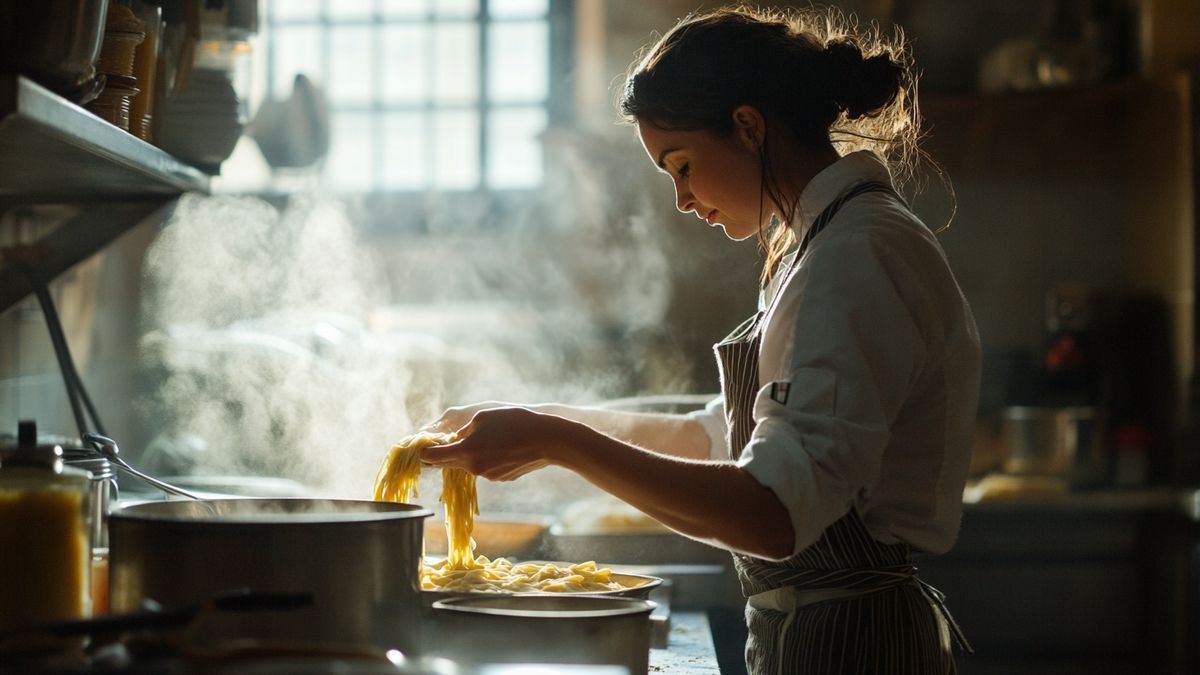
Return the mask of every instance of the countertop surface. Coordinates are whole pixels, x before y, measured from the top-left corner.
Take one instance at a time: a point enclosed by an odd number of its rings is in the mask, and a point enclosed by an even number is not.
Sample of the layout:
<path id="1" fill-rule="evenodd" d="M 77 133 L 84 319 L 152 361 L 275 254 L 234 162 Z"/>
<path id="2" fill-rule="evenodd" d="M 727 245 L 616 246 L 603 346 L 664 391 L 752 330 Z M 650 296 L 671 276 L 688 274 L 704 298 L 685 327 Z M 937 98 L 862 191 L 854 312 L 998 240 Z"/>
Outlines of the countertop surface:
<path id="1" fill-rule="evenodd" d="M 650 649 L 649 673 L 654 674 L 687 675 L 719 675 L 719 668 L 710 626 L 705 613 L 697 611 L 672 611 L 670 616 L 671 624 L 666 649 Z"/>
<path id="2" fill-rule="evenodd" d="M 1018 512 L 1035 510 L 1046 511 L 1096 512 L 1174 512 L 1192 520 L 1200 520 L 1200 487 L 1164 487 L 1119 488 L 1065 491 L 1054 494 L 1050 493 L 1024 494 L 1017 492 L 997 498 L 987 498 L 976 501 L 969 499 L 963 500 L 966 511 L 997 512 L 1014 511 Z"/>

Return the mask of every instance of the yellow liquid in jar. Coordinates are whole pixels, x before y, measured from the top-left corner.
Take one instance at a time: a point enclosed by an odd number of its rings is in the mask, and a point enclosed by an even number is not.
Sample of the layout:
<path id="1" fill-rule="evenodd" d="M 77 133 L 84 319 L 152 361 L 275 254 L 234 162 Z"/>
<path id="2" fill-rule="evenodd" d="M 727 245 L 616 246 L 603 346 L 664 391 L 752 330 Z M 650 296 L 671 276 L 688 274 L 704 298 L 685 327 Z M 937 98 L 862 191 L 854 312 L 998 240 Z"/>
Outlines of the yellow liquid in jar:
<path id="1" fill-rule="evenodd" d="M 84 618 L 89 612 L 88 576 L 91 570 L 91 550 L 85 521 L 82 515 L 83 493 L 60 489 L 41 490 L 0 490 L 0 626 L 0 630 L 67 619 Z"/>

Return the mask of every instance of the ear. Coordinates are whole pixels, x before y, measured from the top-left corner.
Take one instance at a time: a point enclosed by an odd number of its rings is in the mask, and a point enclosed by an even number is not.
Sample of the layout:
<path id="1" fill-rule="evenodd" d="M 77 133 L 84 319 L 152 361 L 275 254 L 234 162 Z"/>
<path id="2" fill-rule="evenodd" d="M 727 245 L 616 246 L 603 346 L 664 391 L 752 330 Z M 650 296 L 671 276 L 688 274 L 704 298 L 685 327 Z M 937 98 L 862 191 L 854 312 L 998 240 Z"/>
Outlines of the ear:
<path id="1" fill-rule="evenodd" d="M 749 150 L 756 152 L 761 148 L 765 140 L 766 128 L 765 119 L 759 110 L 753 106 L 744 104 L 735 108 L 732 112 L 733 132 L 736 138 Z"/>

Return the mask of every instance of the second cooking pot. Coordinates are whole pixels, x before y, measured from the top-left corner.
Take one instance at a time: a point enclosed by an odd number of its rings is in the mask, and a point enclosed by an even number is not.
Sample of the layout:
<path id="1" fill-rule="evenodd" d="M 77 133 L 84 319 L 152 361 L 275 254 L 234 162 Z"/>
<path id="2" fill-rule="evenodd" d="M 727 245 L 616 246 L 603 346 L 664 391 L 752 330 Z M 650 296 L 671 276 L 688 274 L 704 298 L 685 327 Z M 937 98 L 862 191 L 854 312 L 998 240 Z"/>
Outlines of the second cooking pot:
<path id="1" fill-rule="evenodd" d="M 136 611 L 148 598 L 167 608 L 200 603 L 220 593 L 239 588 L 282 593 L 312 593 L 313 606 L 283 612 L 214 614 L 199 620 L 192 634 L 197 643 L 215 644 L 232 639 L 335 643 L 397 648 L 409 653 L 419 651 L 421 604 L 418 568 L 424 519 L 433 512 L 417 505 L 350 500 L 300 499 L 221 499 L 211 500 L 155 502 L 127 506 L 112 513 L 109 520 L 111 608 L 115 612 Z"/>
<path id="2" fill-rule="evenodd" d="M 1085 406 L 1053 407 L 1032 407 L 1021 406 L 1007 408 L 1003 411 L 1002 432 L 1006 455 L 1004 466 L 1006 472 L 1019 475 L 1061 477 L 1072 487 L 1098 487 L 1108 482 L 1111 468 L 1103 438 L 1101 422 L 1094 408 Z"/>
<path id="3" fill-rule="evenodd" d="M 613 665 L 622 666 L 632 675 L 644 675 L 648 670 L 651 633 L 650 615 L 657 605 L 652 601 L 630 598 L 551 595 L 506 595 L 480 594 L 476 597 L 441 600 L 433 604 L 434 616 L 431 641 L 433 651 L 472 663 L 523 663 Z"/>

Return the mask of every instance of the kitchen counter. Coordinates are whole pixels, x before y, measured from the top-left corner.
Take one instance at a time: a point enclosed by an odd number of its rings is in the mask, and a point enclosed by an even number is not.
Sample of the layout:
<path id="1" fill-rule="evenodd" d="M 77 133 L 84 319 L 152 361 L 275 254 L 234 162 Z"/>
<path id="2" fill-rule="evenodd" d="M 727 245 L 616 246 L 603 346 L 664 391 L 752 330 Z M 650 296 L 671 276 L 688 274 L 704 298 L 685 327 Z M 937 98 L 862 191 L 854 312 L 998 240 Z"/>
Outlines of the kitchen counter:
<path id="1" fill-rule="evenodd" d="M 1013 495 L 1000 499 L 965 504 L 958 540 L 950 551 L 940 556 L 920 556 L 917 561 L 922 577 L 946 594 L 948 605 L 977 651 L 960 670 L 965 673 L 1019 672 L 1039 675 L 1062 672 L 1063 663 L 1088 673 L 1177 673 L 1198 671 L 1184 667 L 1200 613 L 1190 608 L 1199 587 L 1191 558 L 1200 528 L 1200 492 L 1194 487 L 1164 487 L 1082 490 L 1053 495 Z"/>
<path id="2" fill-rule="evenodd" d="M 670 616 L 671 626 L 666 649 L 652 649 L 650 653 L 649 673 L 659 675 L 719 675 L 719 669 L 711 630 L 705 613 L 697 611 L 673 611 Z"/>
<path id="3" fill-rule="evenodd" d="M 1200 490 L 1193 488 L 1163 487 L 1081 490 L 1053 494 L 1013 495 L 995 499 L 986 499 L 976 502 L 964 501 L 964 510 L 968 513 L 1020 513 L 1034 511 L 1092 513 L 1115 512 L 1175 512 L 1193 520 L 1200 518 Z"/>

